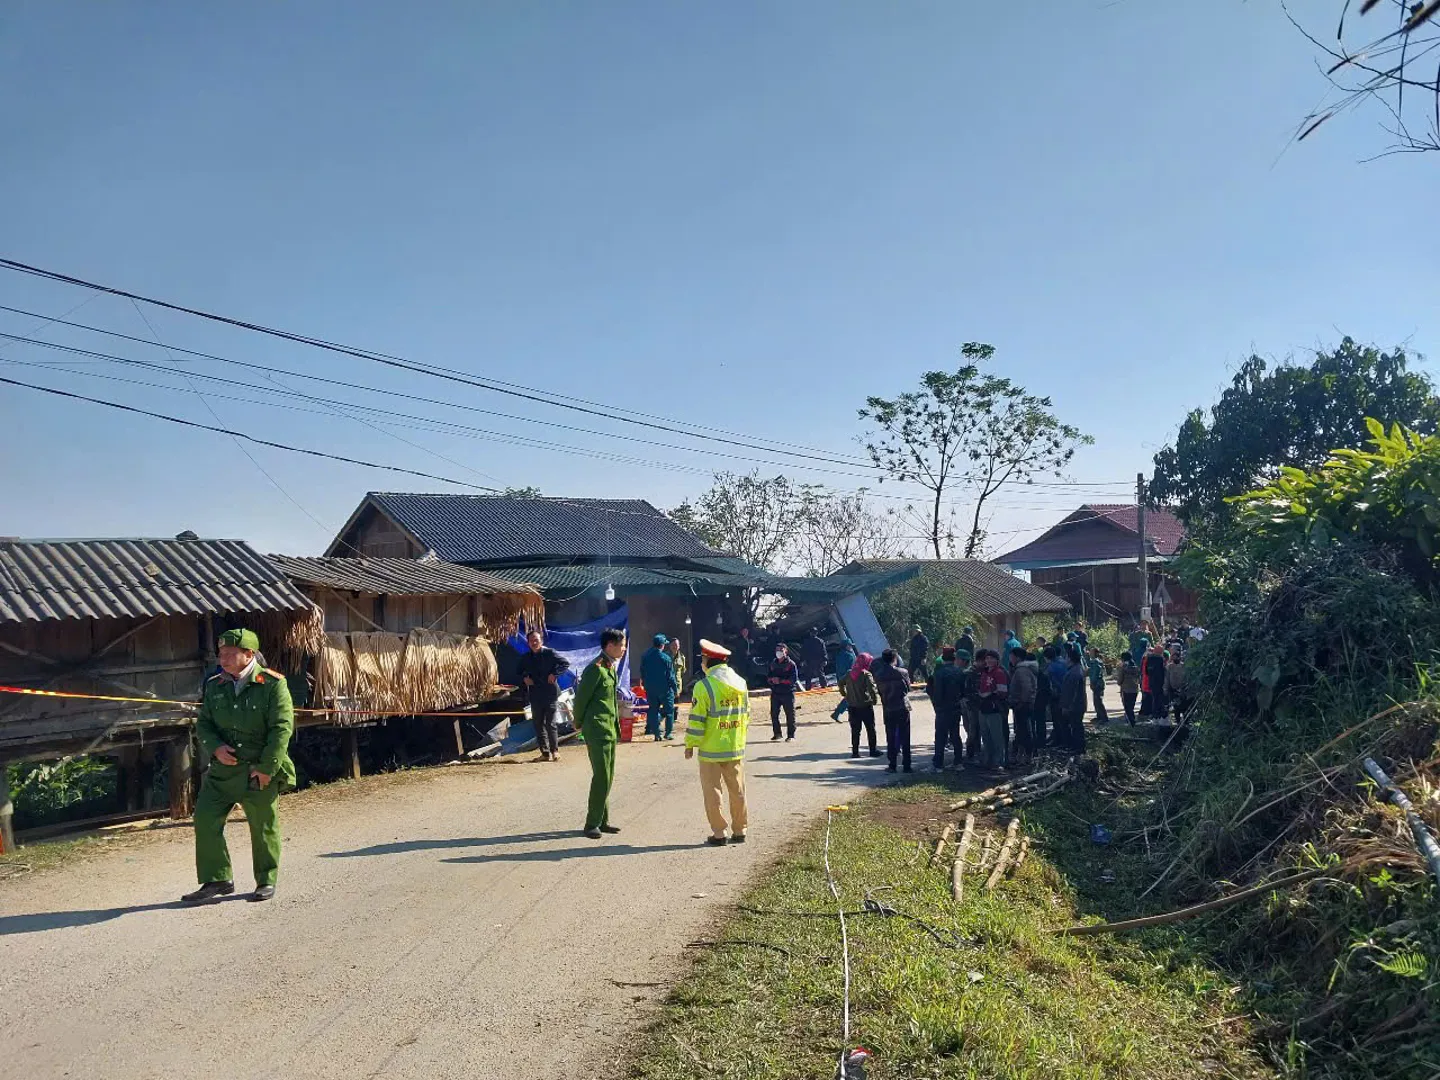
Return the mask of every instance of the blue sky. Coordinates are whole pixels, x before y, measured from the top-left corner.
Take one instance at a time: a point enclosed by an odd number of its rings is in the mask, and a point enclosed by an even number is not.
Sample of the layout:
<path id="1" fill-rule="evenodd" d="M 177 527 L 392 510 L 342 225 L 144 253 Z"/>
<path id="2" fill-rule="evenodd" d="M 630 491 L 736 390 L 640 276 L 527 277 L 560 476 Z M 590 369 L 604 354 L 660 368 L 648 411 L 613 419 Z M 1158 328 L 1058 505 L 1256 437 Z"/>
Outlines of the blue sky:
<path id="1" fill-rule="evenodd" d="M 1270 0 L 1182 5 L 1045 0 L 1030 4 L 801 2 L 637 3 L 53 4 L 11 3 L 0 27 L 1 255 L 201 308 L 617 406 L 616 421 L 582 417 L 152 310 L 145 314 L 167 344 L 529 417 L 672 441 L 626 412 L 645 412 L 853 455 L 863 396 L 910 389 L 924 370 L 952 365 L 962 341 L 993 342 L 999 371 L 1054 399 L 1059 415 L 1096 436 L 1070 475 L 1116 488 L 1008 492 L 993 517 L 994 551 L 1025 539 L 1084 499 L 1116 501 L 1191 406 L 1210 404 L 1236 362 L 1251 351 L 1278 356 L 1350 336 L 1430 352 L 1437 332 L 1435 224 L 1410 208 L 1435 168 L 1424 155 L 1361 163 L 1388 142 L 1373 111 L 1342 117 L 1299 146 L 1288 140 L 1325 91 L 1309 48 Z M 169 535 L 181 530 L 251 539 L 264 550 L 315 553 L 367 490 L 444 490 L 443 485 L 251 448 L 291 497 L 282 496 L 226 438 L 0 385 L 1 533 L 32 536 Z M 488 484 L 535 485 L 552 495 L 642 497 L 668 507 L 706 487 L 708 470 L 749 464 L 470 414 L 447 414 L 462 423 L 639 456 L 635 464 L 402 428 L 388 435 L 344 417 L 224 400 L 218 394 L 314 408 L 240 366 L 191 359 L 172 366 L 256 385 L 229 388 L 3 343 L 0 374 L 200 420 L 285 441 Z M 0 272 L 0 304 L 71 318 L 146 338 L 151 333 L 132 304 Z M 161 352 L 0 312 L 0 331 L 170 363 Z M 794 476 L 854 489 L 862 479 L 790 470 Z M 436 416 L 442 408 L 336 394 Z M 107 381 L 100 374 L 168 383 L 174 391 Z"/>

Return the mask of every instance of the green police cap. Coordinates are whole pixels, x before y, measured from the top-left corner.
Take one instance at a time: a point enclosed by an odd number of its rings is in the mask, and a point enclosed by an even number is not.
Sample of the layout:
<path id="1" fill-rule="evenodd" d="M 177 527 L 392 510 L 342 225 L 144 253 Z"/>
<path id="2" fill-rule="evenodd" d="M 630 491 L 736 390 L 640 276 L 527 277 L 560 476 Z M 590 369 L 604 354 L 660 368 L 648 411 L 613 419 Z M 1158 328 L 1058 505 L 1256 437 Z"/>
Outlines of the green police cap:
<path id="1" fill-rule="evenodd" d="M 221 634 L 219 638 L 219 645 L 236 647 L 250 651 L 259 651 L 260 643 L 258 637 L 253 631 L 244 629 L 231 629 Z"/>

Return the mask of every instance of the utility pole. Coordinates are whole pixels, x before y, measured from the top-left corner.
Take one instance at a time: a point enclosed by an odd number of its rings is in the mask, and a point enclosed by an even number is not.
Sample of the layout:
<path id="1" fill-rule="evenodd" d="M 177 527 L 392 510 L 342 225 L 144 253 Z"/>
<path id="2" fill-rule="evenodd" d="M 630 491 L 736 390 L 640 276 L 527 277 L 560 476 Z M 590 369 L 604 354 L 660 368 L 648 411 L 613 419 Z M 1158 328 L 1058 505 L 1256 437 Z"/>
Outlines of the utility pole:
<path id="1" fill-rule="evenodd" d="M 1141 581 L 1142 605 L 1140 616 L 1141 622 L 1148 621 L 1150 617 L 1151 599 L 1147 560 L 1145 486 L 1143 473 L 1137 473 L 1136 493 L 1137 505 L 1137 529 L 1139 537 L 1139 570 Z"/>

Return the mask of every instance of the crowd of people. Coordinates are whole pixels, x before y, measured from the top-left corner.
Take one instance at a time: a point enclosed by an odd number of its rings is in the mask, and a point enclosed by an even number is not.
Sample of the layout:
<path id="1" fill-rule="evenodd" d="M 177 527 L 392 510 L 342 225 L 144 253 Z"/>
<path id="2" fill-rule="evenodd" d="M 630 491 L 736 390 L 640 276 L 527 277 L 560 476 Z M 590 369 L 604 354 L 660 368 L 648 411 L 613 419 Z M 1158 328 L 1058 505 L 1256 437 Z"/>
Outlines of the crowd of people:
<path id="1" fill-rule="evenodd" d="M 852 757 L 860 757 L 862 735 L 871 757 L 879 757 L 877 718 L 883 724 L 888 771 L 912 772 L 910 690 L 922 681 L 935 711 L 934 768 L 971 763 L 993 770 L 1022 765 L 1045 746 L 1083 754 L 1087 703 L 1101 725 L 1108 720 L 1104 699 L 1107 664 L 1081 624 L 1053 642 L 1040 638 L 1026 646 L 1010 631 L 1000 649 L 978 648 L 970 626 L 929 666 L 930 640 L 917 627 L 910 643 L 909 670 L 892 647 L 876 658 L 843 640 L 834 658 L 842 699 L 831 715 L 838 723 L 848 712 Z M 234 893 L 234 876 L 223 830 L 230 809 L 240 804 L 250 825 L 256 902 L 274 897 L 281 851 L 277 795 L 296 781 L 288 750 L 295 715 L 284 675 L 264 666 L 255 632 L 236 629 L 219 636 L 219 670 L 205 682 L 195 727 L 207 764 L 195 810 L 197 889 L 182 898 L 189 903 L 212 902 Z M 697 758 L 711 846 L 746 842 L 748 818 L 743 769 L 750 716 L 750 680 L 763 664 L 770 698 L 772 741 L 796 738 L 795 695 L 824 680 L 830 649 L 815 630 L 802 642 L 798 664 L 784 641 L 774 640 L 768 661 L 755 658 L 747 630 L 735 649 L 700 640 L 701 670 L 694 682 L 684 738 L 686 759 Z M 619 685 L 620 664 L 628 648 L 623 630 L 602 630 L 599 655 L 587 665 L 576 686 L 573 713 L 590 761 L 591 775 L 583 835 L 594 840 L 621 831 L 608 817 L 621 707 L 630 690 Z M 1206 635 L 1199 627 L 1162 641 L 1149 624 L 1137 626 L 1114 670 L 1126 718 L 1135 723 L 1137 695 L 1142 718 L 1183 717 L 1188 703 L 1184 649 Z M 647 731 L 658 741 L 674 739 L 676 703 L 685 682 L 685 661 L 678 642 L 658 633 L 640 661 L 640 677 L 647 703 Z M 570 665 L 532 632 L 520 666 L 543 760 L 558 761 L 556 722 L 559 681 Z"/>
<path id="2" fill-rule="evenodd" d="M 935 712 L 934 768 L 970 764 L 996 770 L 1028 763 L 1040 749 L 1051 746 L 1076 755 L 1085 752 L 1085 716 L 1090 711 L 1097 725 L 1110 722 L 1104 692 L 1111 677 L 1118 687 L 1126 721 L 1183 719 L 1188 703 L 1185 666 L 1185 648 L 1204 638 L 1204 629 L 1185 627 L 1162 641 L 1151 623 L 1139 625 L 1129 638 L 1130 650 L 1109 660 L 1090 644 L 1088 630 L 1081 624 L 1051 641 L 1042 636 L 1024 645 L 1012 629 L 999 649 L 976 648 L 974 627 L 966 627 L 954 645 L 941 648 L 938 662 L 930 666 L 930 640 L 917 626 L 909 643 L 909 668 L 901 667 L 897 651 L 887 648 L 878 659 L 867 653 L 837 655 L 836 670 L 843 701 L 831 716 L 838 721 L 848 712 L 851 728 L 851 757 L 861 757 L 862 735 L 872 756 L 878 756 L 876 709 L 884 727 L 889 770 L 912 771 L 909 691 L 923 684 Z"/>

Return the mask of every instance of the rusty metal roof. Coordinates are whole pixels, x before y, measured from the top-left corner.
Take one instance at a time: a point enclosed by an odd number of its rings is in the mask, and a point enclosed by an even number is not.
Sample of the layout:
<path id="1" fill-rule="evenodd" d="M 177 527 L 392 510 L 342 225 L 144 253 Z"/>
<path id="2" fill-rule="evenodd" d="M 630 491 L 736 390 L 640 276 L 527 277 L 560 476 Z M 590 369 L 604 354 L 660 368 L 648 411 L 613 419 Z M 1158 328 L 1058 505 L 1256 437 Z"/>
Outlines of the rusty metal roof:
<path id="1" fill-rule="evenodd" d="M 216 613 L 294 612 L 310 610 L 311 603 L 272 563 L 241 540 L 126 539 L 87 540 L 0 540 L 0 624 L 88 618 L 117 618 Z"/>
<path id="2" fill-rule="evenodd" d="M 391 595 L 540 594 L 532 586 L 471 568 L 437 560 L 365 557 L 302 557 L 270 555 L 268 560 L 294 581 L 346 591 Z"/>

